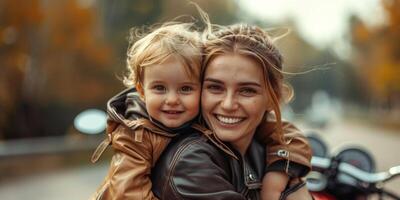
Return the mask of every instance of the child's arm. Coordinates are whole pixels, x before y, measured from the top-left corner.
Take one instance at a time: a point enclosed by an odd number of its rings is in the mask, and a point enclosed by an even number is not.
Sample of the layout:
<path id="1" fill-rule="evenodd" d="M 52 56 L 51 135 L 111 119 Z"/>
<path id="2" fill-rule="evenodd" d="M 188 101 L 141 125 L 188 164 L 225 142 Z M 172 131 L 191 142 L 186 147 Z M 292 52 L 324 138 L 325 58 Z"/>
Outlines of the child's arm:
<path id="1" fill-rule="evenodd" d="M 267 165 L 266 172 L 268 172 L 265 176 L 263 180 L 262 194 L 263 200 L 275 199 L 279 199 L 278 195 L 286 188 L 289 178 L 303 177 L 309 172 L 311 165 L 310 161 L 311 157 L 311 149 L 305 137 L 300 133 L 302 132 L 289 122 L 282 122 L 283 136 L 276 130 L 276 123 L 272 120 L 270 120 L 260 126 L 257 131 L 257 135 L 258 139 L 265 143 L 267 147 Z"/>
<path id="2" fill-rule="evenodd" d="M 96 193 L 93 199 L 111 200 L 134 199 L 143 199 L 150 200 L 157 199 L 151 191 L 152 185 L 150 178 L 151 169 L 157 157 L 169 142 L 170 138 L 161 136 L 140 128 L 133 130 L 121 125 L 112 133 L 112 145 L 115 151 L 110 166 L 108 173 L 102 185 Z"/>
<path id="3" fill-rule="evenodd" d="M 282 192 L 284 191 L 289 180 L 289 176 L 283 172 L 276 172 L 272 171 L 265 174 L 262 181 L 262 188 L 261 192 L 262 200 L 278 200 L 280 197 Z"/>

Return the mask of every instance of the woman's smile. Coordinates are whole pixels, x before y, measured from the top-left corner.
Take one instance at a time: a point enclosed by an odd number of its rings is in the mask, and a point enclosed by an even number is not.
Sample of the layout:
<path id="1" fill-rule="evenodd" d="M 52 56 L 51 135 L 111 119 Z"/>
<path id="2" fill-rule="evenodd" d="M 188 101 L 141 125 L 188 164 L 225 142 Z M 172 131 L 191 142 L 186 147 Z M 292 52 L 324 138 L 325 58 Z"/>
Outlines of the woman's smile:
<path id="1" fill-rule="evenodd" d="M 244 120 L 246 119 L 243 117 L 233 117 L 227 116 L 216 114 L 215 113 L 215 118 L 223 124 L 232 125 L 236 125 L 243 121 Z"/>

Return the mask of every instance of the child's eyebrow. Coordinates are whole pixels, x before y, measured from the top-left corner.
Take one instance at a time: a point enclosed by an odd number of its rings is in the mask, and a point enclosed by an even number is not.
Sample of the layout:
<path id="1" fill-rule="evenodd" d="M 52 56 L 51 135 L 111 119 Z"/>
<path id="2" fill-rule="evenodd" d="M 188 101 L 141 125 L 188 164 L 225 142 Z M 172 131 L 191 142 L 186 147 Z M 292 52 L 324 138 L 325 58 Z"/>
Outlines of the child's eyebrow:
<path id="1" fill-rule="evenodd" d="M 184 82 L 180 84 L 187 85 L 199 85 L 200 83 L 201 82 L 196 82 L 192 81 L 194 82 Z"/>
<path id="2" fill-rule="evenodd" d="M 164 81 L 158 80 L 152 80 L 154 81 L 150 81 L 149 84 L 164 84 Z"/>
<path id="3" fill-rule="evenodd" d="M 193 86 L 201 84 L 199 83 L 201 82 L 191 81 L 187 81 L 179 83 L 181 85 L 193 85 Z M 167 84 L 165 81 L 161 80 L 154 80 L 149 82 L 150 85 L 159 84 Z"/>

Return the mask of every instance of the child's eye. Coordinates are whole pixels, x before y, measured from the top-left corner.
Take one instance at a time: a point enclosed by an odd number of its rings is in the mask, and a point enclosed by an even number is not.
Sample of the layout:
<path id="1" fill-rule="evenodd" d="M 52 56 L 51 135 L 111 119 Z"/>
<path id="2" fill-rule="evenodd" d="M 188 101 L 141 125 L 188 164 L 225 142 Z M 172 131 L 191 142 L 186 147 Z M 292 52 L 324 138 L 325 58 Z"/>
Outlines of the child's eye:
<path id="1" fill-rule="evenodd" d="M 188 86 L 184 86 L 181 88 L 181 92 L 184 93 L 189 93 L 194 90 L 193 87 Z"/>
<path id="2" fill-rule="evenodd" d="M 241 95 L 247 96 L 251 96 L 257 93 L 257 91 L 255 89 L 251 88 L 241 88 L 243 89 L 239 89 L 241 90 L 239 91 Z"/>
<path id="3" fill-rule="evenodd" d="M 165 92 L 166 90 L 166 88 L 162 85 L 155 85 L 155 87 L 154 85 L 152 89 L 156 91 L 157 92 Z"/>

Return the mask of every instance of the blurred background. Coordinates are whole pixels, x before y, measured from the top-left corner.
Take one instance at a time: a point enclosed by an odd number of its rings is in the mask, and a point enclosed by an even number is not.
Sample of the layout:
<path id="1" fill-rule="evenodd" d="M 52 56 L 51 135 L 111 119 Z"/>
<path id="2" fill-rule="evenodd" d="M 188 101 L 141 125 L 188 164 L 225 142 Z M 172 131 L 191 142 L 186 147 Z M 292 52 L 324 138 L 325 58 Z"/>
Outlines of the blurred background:
<path id="1" fill-rule="evenodd" d="M 170 20 L 180 15 L 198 16 L 196 9 L 184 0 L 120 0 L 116 1 L 98 0 L 0 0 L 0 199 L 87 199 L 95 190 L 105 175 L 111 151 L 96 164 L 90 164 L 91 153 L 104 136 L 101 127 L 98 132 L 82 131 L 74 121 L 84 111 L 97 111 L 100 116 L 97 125 L 104 128 L 102 116 L 109 98 L 124 88 L 121 80 L 126 70 L 125 61 L 130 27 L 148 25 Z M 241 22 L 256 24 L 266 28 L 278 28 L 275 34 L 280 34 L 289 28 L 290 34 L 276 42 L 285 57 L 286 80 L 294 87 L 295 97 L 284 109 L 285 117 L 297 123 L 306 133 L 317 132 L 334 149 L 342 145 L 352 144 L 364 146 L 375 156 L 378 170 L 385 170 L 394 165 L 400 165 L 400 158 L 395 155 L 399 150 L 400 140 L 400 0 L 341 0 L 329 1 L 307 0 L 298 1 L 246 0 L 196 0 L 198 4 L 209 14 L 213 23 L 226 24 Z M 400 181 L 394 180 L 387 185 L 393 189 L 400 188 Z"/>

